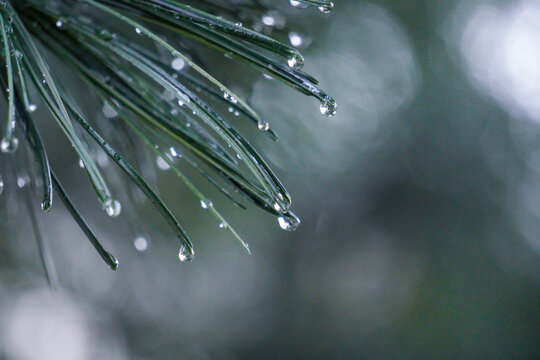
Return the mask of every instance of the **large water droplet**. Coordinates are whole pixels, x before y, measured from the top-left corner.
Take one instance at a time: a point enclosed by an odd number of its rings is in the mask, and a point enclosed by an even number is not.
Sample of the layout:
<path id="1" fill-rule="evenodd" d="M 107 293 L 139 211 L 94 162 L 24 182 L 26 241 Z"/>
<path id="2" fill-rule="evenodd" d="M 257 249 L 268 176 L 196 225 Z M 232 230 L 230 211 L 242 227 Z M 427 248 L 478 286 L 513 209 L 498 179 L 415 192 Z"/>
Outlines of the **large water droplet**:
<path id="1" fill-rule="evenodd" d="M 331 117 L 335 115 L 337 111 L 337 105 L 336 101 L 332 98 L 328 96 L 327 96 L 321 101 L 320 108 L 320 112 L 328 117 Z"/>
<path id="2" fill-rule="evenodd" d="M 192 248 L 188 248 L 184 245 L 180 248 L 178 256 L 180 261 L 185 262 L 189 262 L 193 261 L 194 257 L 194 252 Z"/>
<path id="3" fill-rule="evenodd" d="M 289 231 L 294 231 L 297 229 L 301 222 L 299 218 L 293 213 L 292 212 L 288 212 L 277 218 L 280 227 L 284 230 Z"/>
<path id="4" fill-rule="evenodd" d="M 105 203 L 104 208 L 104 209 L 109 217 L 116 217 L 120 215 L 121 211 L 121 204 L 118 200 L 114 199 L 110 199 Z"/>
<path id="5" fill-rule="evenodd" d="M 19 140 L 15 137 L 9 137 L 11 138 L 5 137 L 3 138 L 0 145 L 0 148 L 3 153 L 12 153 L 16 151 L 18 147 L 19 143 Z"/>

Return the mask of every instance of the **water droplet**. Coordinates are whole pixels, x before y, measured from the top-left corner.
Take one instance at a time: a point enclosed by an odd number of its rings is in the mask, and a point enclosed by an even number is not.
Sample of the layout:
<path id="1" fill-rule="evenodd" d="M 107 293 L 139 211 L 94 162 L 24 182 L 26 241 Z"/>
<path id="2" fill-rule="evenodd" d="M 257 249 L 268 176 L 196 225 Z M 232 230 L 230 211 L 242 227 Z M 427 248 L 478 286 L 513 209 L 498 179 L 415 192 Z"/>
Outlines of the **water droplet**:
<path id="1" fill-rule="evenodd" d="M 327 96 L 321 101 L 320 108 L 320 112 L 328 117 L 331 117 L 335 115 L 337 111 L 337 105 L 336 101 L 332 98 L 328 96 Z"/>
<path id="2" fill-rule="evenodd" d="M 96 157 L 96 159 L 97 163 L 100 167 L 105 168 L 109 165 L 109 157 L 103 152 L 99 152 Z"/>
<path id="3" fill-rule="evenodd" d="M 276 19 L 270 14 L 266 14 L 262 16 L 262 23 L 267 26 L 274 26 L 276 22 Z"/>
<path id="4" fill-rule="evenodd" d="M 222 222 L 219 224 L 219 228 L 221 229 L 225 229 L 226 228 L 226 224 Z"/>
<path id="5" fill-rule="evenodd" d="M 2 177 L 0 175 L 0 196 L 3 193 L 4 189 L 4 182 Z"/>
<path id="6" fill-rule="evenodd" d="M 52 204 L 50 203 L 52 202 L 47 199 L 47 200 L 42 201 L 41 205 L 41 209 L 46 212 L 48 212 L 50 211 Z"/>
<path id="7" fill-rule="evenodd" d="M 142 236 L 139 236 L 135 238 L 134 242 L 134 246 L 137 251 L 142 252 L 146 251 L 148 247 L 148 242 L 146 238 Z"/>
<path id="8" fill-rule="evenodd" d="M 289 40 L 291 45 L 295 47 L 299 47 L 302 46 L 303 42 L 303 39 L 301 35 L 295 32 L 289 32 L 288 37 L 289 35 Z"/>
<path id="9" fill-rule="evenodd" d="M 334 3 L 332 2 L 331 1 L 328 5 L 320 6 L 319 9 L 321 12 L 326 14 L 331 13 L 334 7 Z"/>
<path id="10" fill-rule="evenodd" d="M 64 17 L 61 17 L 57 19 L 56 24 L 55 24 L 57 28 L 62 28 L 66 22 L 68 20 Z"/>
<path id="11" fill-rule="evenodd" d="M 104 102 L 102 110 L 103 115 L 107 118 L 109 119 L 114 118 L 118 115 L 115 109 L 113 107 L 112 108 L 108 102 Z"/>
<path id="12" fill-rule="evenodd" d="M 278 219 L 278 223 L 281 228 L 286 231 L 294 231 L 297 229 L 301 222 L 299 218 L 293 213 L 292 212 L 288 212 L 277 218 Z"/>
<path id="13" fill-rule="evenodd" d="M 238 101 L 238 99 L 237 99 L 233 96 L 227 92 L 224 92 L 223 97 L 224 95 L 224 98 L 233 104 L 236 104 Z"/>
<path id="14" fill-rule="evenodd" d="M 79 159 L 78 164 L 80 168 L 84 168 L 85 166 L 82 160 L 83 159 Z"/>
<path id="15" fill-rule="evenodd" d="M 180 248 L 178 256 L 180 261 L 185 262 L 189 262 L 193 261 L 194 257 L 194 253 L 193 249 L 185 247 L 184 245 Z"/>
<path id="16" fill-rule="evenodd" d="M 17 179 L 17 185 L 19 188 L 23 188 L 24 187 L 29 183 L 30 183 L 30 177 L 27 175 L 23 175 L 25 176 L 18 176 Z"/>
<path id="17" fill-rule="evenodd" d="M 110 261 L 109 267 L 113 270 L 115 271 L 117 270 L 119 266 L 119 262 L 116 258 L 115 256 L 110 253 L 107 253 L 108 256 Z"/>
<path id="18" fill-rule="evenodd" d="M 118 200 L 114 199 L 110 199 L 105 203 L 104 208 L 104 209 L 109 217 L 116 217 L 120 215 L 121 211 L 121 204 Z"/>
<path id="19" fill-rule="evenodd" d="M 207 200 L 200 200 L 200 204 L 203 209 L 208 209 L 208 208 L 213 206 L 213 203 L 211 201 Z"/>
<path id="20" fill-rule="evenodd" d="M 304 59 L 300 53 L 295 53 L 288 59 L 288 63 L 289 67 L 296 69 L 301 69 L 304 63 Z"/>
<path id="21" fill-rule="evenodd" d="M 27 111 L 31 113 L 35 112 L 37 108 L 37 105 L 33 104 L 29 104 L 27 108 Z"/>
<path id="22" fill-rule="evenodd" d="M 185 63 L 184 59 L 179 57 L 172 60 L 171 65 L 173 69 L 178 71 L 183 69 L 185 67 Z"/>
<path id="23" fill-rule="evenodd" d="M 171 146 L 169 150 L 172 157 L 178 158 L 182 156 L 178 153 L 178 151 L 175 147 Z"/>
<path id="24" fill-rule="evenodd" d="M 258 129 L 262 131 L 268 131 L 270 128 L 270 126 L 268 122 L 266 122 L 260 121 L 262 122 L 258 122 Z"/>
<path id="25" fill-rule="evenodd" d="M 137 27 L 136 26 L 135 31 L 138 35 L 142 35 L 143 33 L 141 29 Z"/>
<path id="26" fill-rule="evenodd" d="M 114 35 L 110 33 L 111 32 L 106 29 L 101 29 L 96 31 L 96 35 L 100 38 L 106 41 L 109 41 L 113 39 L 114 37 Z"/>
<path id="27" fill-rule="evenodd" d="M 156 163 L 159 169 L 165 171 L 170 169 L 170 165 L 162 158 L 164 157 L 158 156 L 156 159 Z"/>
<path id="28" fill-rule="evenodd" d="M 16 151 L 18 147 L 19 143 L 18 139 L 16 137 L 12 136 L 11 138 L 5 137 L 1 140 L 0 148 L 3 153 L 12 153 Z"/>

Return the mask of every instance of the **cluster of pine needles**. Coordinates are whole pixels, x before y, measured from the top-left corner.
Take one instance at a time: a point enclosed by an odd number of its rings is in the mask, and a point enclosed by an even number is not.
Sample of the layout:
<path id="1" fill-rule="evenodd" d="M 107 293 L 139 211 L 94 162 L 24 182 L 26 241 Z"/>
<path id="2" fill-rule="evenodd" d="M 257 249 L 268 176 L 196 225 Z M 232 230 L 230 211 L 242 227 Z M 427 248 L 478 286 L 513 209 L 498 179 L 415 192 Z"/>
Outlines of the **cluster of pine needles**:
<path id="1" fill-rule="evenodd" d="M 128 137 L 145 145 L 171 169 L 207 210 L 249 251 L 248 246 L 192 179 L 182 171 L 179 161 L 192 168 L 235 204 L 244 207 L 238 197 L 248 200 L 278 218 L 279 225 L 286 230 L 294 230 L 301 221 L 290 211 L 291 196 L 253 146 L 228 122 L 227 117 L 236 114 L 273 139 L 277 136 L 251 106 L 219 81 L 198 60 L 193 47 L 208 47 L 247 64 L 305 94 L 319 99 L 322 114 L 332 116 L 336 110 L 336 102 L 318 87 L 318 81 L 300 70 L 304 60 L 296 48 L 275 40 L 253 29 L 269 6 L 259 0 L 200 0 L 192 2 L 174 0 L 0 0 L 0 40 L 5 71 L 0 72 L 0 81 L 7 103 L 7 121 L 3 123 L 1 149 L 4 154 L 11 154 L 24 144 L 38 165 L 42 195 L 41 208 L 48 213 L 53 205 L 53 194 L 62 201 L 100 255 L 112 270 L 118 268 L 118 260 L 102 246 L 66 192 L 50 163 L 39 128 L 48 125 L 34 120 L 36 106 L 48 110 L 50 122 L 57 124 L 79 158 L 101 205 L 109 216 L 118 216 L 121 204 L 114 198 L 88 142 L 101 149 L 144 194 L 170 226 L 180 242 L 179 259 L 188 262 L 194 258 L 193 246 L 185 230 L 147 181 L 103 136 L 98 123 L 87 118 L 76 99 L 62 84 L 57 69 L 64 67 L 78 76 L 105 105 L 118 124 L 114 137 Z M 329 12 L 334 5 L 328 0 L 290 0 L 291 5 L 298 7 L 316 6 L 323 12 Z M 45 243 L 38 240 L 46 273 L 51 271 Z M 176 45 L 175 36 L 189 39 L 190 46 Z M 229 111 L 219 111 L 213 103 L 223 103 Z M 53 56 L 62 66 L 49 64 Z"/>

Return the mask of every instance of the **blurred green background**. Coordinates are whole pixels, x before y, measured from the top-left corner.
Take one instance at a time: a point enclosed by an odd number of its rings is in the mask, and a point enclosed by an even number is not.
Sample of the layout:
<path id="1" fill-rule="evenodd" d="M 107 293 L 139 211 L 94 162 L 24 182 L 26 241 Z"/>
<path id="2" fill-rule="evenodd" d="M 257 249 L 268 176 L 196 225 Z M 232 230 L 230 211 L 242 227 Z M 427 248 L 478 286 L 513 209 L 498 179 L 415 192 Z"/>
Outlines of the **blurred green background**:
<path id="1" fill-rule="evenodd" d="M 3 224 L 0 236 L 0 351 L 2 359 L 540 359 L 540 5 L 536 0 L 418 0 L 382 1 L 338 0 L 332 15 L 285 7 L 280 11 L 287 18 L 287 30 L 299 33 L 305 43 L 306 71 L 320 80 L 322 87 L 336 98 L 340 107 L 335 118 L 321 117 L 317 103 L 234 62 L 221 76 L 219 60 L 210 60 L 217 76 L 245 95 L 280 136 L 278 145 L 245 128 L 293 195 L 293 209 L 302 219 L 302 226 L 294 234 L 281 231 L 274 219 L 251 206 L 247 213 L 222 202 L 218 203 L 250 245 L 254 255 L 248 257 L 168 171 L 156 172 L 160 192 L 189 230 L 198 252 L 195 262 L 186 266 L 177 260 L 177 243 L 148 204 L 125 204 L 119 219 L 105 218 L 73 156 L 57 136 L 48 136 L 54 164 L 62 165 L 61 177 L 107 247 L 121 260 L 116 274 L 106 268 L 62 206 L 51 214 L 39 215 L 42 231 L 51 245 L 63 291 L 51 295 L 47 289 L 32 236 L 16 204 L 17 191 L 6 186 L 0 206 Z M 145 237 L 147 248 L 140 252 L 135 248 L 137 237 Z M 89 100 L 88 111 L 100 112 Z"/>

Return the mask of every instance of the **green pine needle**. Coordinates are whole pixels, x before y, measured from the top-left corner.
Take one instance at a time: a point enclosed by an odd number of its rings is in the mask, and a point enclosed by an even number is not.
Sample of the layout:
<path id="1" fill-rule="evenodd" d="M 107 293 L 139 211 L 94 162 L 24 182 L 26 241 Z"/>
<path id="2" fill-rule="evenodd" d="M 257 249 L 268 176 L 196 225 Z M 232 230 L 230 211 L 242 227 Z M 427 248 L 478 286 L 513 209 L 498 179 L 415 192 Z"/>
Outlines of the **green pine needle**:
<path id="1" fill-rule="evenodd" d="M 180 242 L 179 260 L 192 261 L 194 254 L 193 245 L 182 226 L 143 176 L 114 149 L 100 132 L 98 123 L 84 115 L 75 99 L 58 81 L 56 71 L 48 62 L 41 49 L 45 47 L 86 83 L 89 89 L 115 112 L 130 134 L 121 131 L 114 136 L 135 137 L 164 161 L 207 210 L 249 251 L 248 245 L 194 181 L 180 169 L 179 162 L 195 170 L 222 194 L 240 208 L 245 208 L 238 195 L 249 200 L 262 209 L 278 217 L 280 226 L 287 230 L 294 230 L 300 221 L 290 210 L 292 200 L 288 192 L 260 155 L 241 133 L 231 125 L 220 108 L 224 105 L 276 141 L 277 136 L 251 106 L 212 75 L 216 71 L 200 64 L 196 48 L 210 47 L 239 60 L 307 95 L 315 97 L 321 104 L 321 112 L 329 117 L 335 114 L 336 102 L 319 88 L 317 80 L 300 70 L 305 60 L 297 49 L 252 29 L 214 15 L 225 14 L 232 19 L 242 7 L 255 18 L 267 8 L 256 1 L 247 5 L 238 5 L 226 0 L 206 0 L 196 2 L 197 8 L 176 0 L 0 0 L 0 37 L 6 72 L 0 73 L 0 78 L 8 104 L 8 113 L 1 150 L 6 153 L 15 152 L 18 144 L 16 132 L 22 133 L 30 150 L 40 167 L 43 186 L 42 210 L 50 211 L 53 201 L 53 188 L 104 261 L 114 270 L 119 266 L 116 258 L 104 249 L 75 206 L 52 169 L 38 129 L 45 125 L 35 121 L 33 113 L 36 108 L 30 98 L 28 79 L 57 125 L 58 125 L 80 159 L 103 208 L 111 216 L 117 216 L 120 208 L 81 134 L 85 134 L 94 141 L 143 193 L 169 225 Z M 47 247 L 43 242 L 33 212 L 31 218 L 49 282 L 56 282 Z M 316 6 L 325 13 L 333 9 L 333 2 L 325 0 L 299 0 L 289 2 L 296 7 Z M 185 68 L 180 71 L 170 70 L 170 59 L 180 59 Z M 177 46 L 169 39 L 181 37 L 192 45 Z M 150 43 L 163 50 L 157 53 Z"/>

